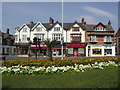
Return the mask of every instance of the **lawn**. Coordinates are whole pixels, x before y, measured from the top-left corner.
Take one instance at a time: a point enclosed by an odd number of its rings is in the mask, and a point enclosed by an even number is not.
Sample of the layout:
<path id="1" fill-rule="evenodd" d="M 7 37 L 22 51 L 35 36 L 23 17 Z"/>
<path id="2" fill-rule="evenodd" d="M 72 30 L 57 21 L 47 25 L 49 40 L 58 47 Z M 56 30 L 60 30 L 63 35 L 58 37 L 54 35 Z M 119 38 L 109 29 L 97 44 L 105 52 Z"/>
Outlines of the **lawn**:
<path id="1" fill-rule="evenodd" d="M 56 74 L 39 75 L 32 76 L 32 75 L 25 76 L 19 75 L 9 76 L 3 75 L 2 77 L 2 81 L 3 79 L 2 84 L 3 88 L 117 88 L 118 86 L 118 67 L 108 67 L 102 70 L 98 69 L 96 69 L 88 70 L 84 72 L 74 73 L 70 73 L 66 72 L 68 73 Z"/>

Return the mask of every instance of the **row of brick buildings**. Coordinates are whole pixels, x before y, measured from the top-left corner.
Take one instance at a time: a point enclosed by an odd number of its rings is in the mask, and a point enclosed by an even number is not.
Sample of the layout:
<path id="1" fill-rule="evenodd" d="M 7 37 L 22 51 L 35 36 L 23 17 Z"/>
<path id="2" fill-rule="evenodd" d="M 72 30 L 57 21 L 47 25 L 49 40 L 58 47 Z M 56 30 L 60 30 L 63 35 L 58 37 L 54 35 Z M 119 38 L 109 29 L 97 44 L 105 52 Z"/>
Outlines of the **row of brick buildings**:
<path id="1" fill-rule="evenodd" d="M 36 46 L 31 44 L 30 46 L 29 41 L 33 42 L 33 38 L 36 37 L 41 39 L 40 48 L 38 45 L 37 49 L 39 49 L 38 52 L 39 55 L 47 56 L 47 48 L 43 41 L 48 38 L 51 40 L 57 39 L 57 42 L 54 48 L 52 48 L 53 52 L 53 56 L 61 56 L 61 46 L 62 34 L 64 38 L 63 39 L 64 43 L 63 46 L 64 56 L 85 56 L 89 57 L 104 56 L 115 56 L 115 54 L 120 54 L 120 28 L 116 34 L 115 33 L 115 32 L 111 25 L 111 24 L 110 20 L 106 25 L 100 22 L 97 24 L 87 24 L 83 17 L 80 24 L 76 21 L 73 23 L 63 23 L 63 29 L 62 28 L 62 24 L 57 21 L 55 22 L 50 16 L 49 23 L 40 23 L 42 22 L 35 23 L 31 21 L 29 24 L 24 24 L 20 27 L 17 27 L 15 30 L 15 35 L 13 35 L 9 34 L 9 29 L 7 29 L 6 33 L 4 33 L 0 32 L 2 34 L 0 35 L 2 38 L 2 43 L 0 47 L 2 53 L 0 54 L 13 54 L 11 53 L 18 55 L 28 55 L 29 53 L 32 55 L 36 54 L 35 53 Z M 30 48 L 30 53 L 29 51 Z"/>
<path id="2" fill-rule="evenodd" d="M 66 53 L 67 50 L 67 54 L 71 56 L 115 56 L 115 32 L 111 25 L 111 23 L 112 22 L 108 21 L 108 24 L 104 25 L 104 24 L 100 22 L 97 24 L 87 24 L 83 17 L 80 24 L 76 21 L 73 23 L 63 23 L 63 34 L 62 33 L 62 24 L 57 21 L 55 22 L 50 16 L 49 23 L 43 23 L 39 22 L 37 23 L 31 22 L 28 24 L 24 24 L 20 27 L 18 27 L 16 28 L 15 37 L 15 44 L 17 47 L 17 54 L 28 54 L 28 51 L 29 39 L 32 43 L 34 37 L 37 37 L 41 39 L 41 41 L 43 41 L 47 38 L 51 39 L 52 40 L 57 39 L 58 42 L 53 49 L 53 55 L 58 56 L 62 55 L 61 54 L 61 43 L 60 43 L 62 39 L 61 40 L 62 35 L 63 35 L 64 45 L 64 55 L 65 57 Z M 46 55 L 47 49 L 46 45 L 43 43 L 41 43 L 40 48 L 39 54 L 42 55 Z M 31 51 L 31 55 L 35 53 L 35 49 L 36 47 L 34 45 L 31 45 L 30 47 Z"/>

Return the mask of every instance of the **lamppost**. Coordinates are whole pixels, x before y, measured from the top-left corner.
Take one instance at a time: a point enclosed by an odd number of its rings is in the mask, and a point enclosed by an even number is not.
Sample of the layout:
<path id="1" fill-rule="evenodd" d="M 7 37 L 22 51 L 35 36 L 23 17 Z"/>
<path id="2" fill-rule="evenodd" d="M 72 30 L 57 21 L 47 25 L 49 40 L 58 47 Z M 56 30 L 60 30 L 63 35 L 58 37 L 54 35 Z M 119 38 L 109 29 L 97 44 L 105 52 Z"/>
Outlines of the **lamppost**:
<path id="1" fill-rule="evenodd" d="M 61 43 L 62 47 L 61 48 L 61 60 L 63 60 L 63 0 L 62 1 L 62 32 Z"/>

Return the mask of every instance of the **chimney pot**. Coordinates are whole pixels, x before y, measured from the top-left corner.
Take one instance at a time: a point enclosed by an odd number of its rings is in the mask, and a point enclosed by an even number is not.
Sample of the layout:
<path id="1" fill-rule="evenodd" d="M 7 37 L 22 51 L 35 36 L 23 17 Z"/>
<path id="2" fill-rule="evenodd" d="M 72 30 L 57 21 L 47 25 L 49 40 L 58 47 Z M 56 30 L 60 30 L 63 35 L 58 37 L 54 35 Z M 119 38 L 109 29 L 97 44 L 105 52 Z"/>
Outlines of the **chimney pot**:
<path id="1" fill-rule="evenodd" d="M 108 24 L 109 25 L 111 25 L 111 21 L 109 19 Z"/>

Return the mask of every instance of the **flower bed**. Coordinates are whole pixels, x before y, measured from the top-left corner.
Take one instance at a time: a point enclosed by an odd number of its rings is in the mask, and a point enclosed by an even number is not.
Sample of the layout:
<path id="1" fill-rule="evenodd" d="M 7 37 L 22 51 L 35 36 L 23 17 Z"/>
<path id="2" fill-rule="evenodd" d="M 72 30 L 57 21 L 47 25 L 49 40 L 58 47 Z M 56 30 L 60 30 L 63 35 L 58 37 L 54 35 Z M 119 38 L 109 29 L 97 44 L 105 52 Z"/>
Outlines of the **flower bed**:
<path id="1" fill-rule="evenodd" d="M 110 61 L 106 62 L 105 61 L 101 62 L 89 63 L 85 65 L 81 64 L 76 64 L 76 63 L 72 66 L 47 66 L 49 67 L 41 66 L 24 66 L 20 65 L 8 67 L 4 66 L 0 67 L 0 74 L 14 75 L 18 74 L 17 75 L 21 74 L 26 75 L 37 74 L 41 74 L 56 73 L 60 73 L 72 71 L 76 72 L 80 72 L 80 71 L 84 72 L 86 70 L 91 69 L 95 69 L 93 68 L 98 69 L 103 69 L 104 67 L 113 66 L 120 66 L 120 63 L 115 63 L 114 61 Z"/>
<path id="2" fill-rule="evenodd" d="M 101 58 L 93 59 L 84 58 L 80 59 L 69 59 L 57 60 L 51 61 L 42 59 L 40 60 L 15 60 L 11 61 L 11 60 L 4 61 L 2 65 L 8 67 L 20 65 L 23 66 L 42 66 L 46 67 L 51 66 L 61 67 L 62 66 L 74 66 L 76 64 L 81 64 L 85 65 L 89 63 L 91 64 L 97 62 L 101 62 L 106 61 L 104 62 L 110 61 L 114 61 L 116 63 L 120 62 L 120 58 Z"/>

